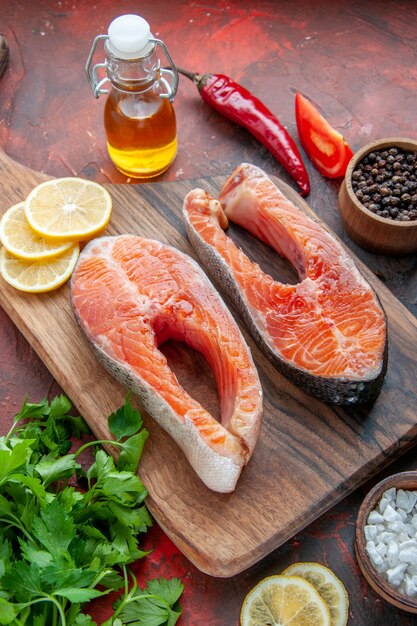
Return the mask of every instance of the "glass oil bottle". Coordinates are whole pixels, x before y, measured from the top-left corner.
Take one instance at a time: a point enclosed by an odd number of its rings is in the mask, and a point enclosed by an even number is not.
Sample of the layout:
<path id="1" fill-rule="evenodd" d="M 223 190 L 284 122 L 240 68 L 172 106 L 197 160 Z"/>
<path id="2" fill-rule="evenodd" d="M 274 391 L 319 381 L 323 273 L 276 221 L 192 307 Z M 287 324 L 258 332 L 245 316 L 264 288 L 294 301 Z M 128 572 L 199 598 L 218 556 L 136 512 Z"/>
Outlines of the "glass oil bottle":
<path id="1" fill-rule="evenodd" d="M 177 136 L 175 112 L 172 104 L 176 93 L 178 82 L 178 73 L 163 42 L 152 37 L 149 25 L 142 17 L 134 15 L 124 15 L 117 18 L 110 24 L 107 35 L 100 35 L 95 38 L 86 66 L 87 73 L 94 95 L 108 94 L 104 112 L 104 124 L 109 155 L 116 167 L 127 176 L 142 179 L 147 179 L 157 176 L 166 170 L 174 159 L 177 149 Z M 106 57 L 105 62 L 91 66 L 95 49 L 99 40 L 103 40 Z M 162 49 L 170 65 L 170 69 L 161 67 L 161 60 L 157 53 Z M 99 81 L 98 74 L 99 67 L 106 69 L 106 77 Z M 102 87 L 108 80 L 111 84 L 110 91 Z"/>

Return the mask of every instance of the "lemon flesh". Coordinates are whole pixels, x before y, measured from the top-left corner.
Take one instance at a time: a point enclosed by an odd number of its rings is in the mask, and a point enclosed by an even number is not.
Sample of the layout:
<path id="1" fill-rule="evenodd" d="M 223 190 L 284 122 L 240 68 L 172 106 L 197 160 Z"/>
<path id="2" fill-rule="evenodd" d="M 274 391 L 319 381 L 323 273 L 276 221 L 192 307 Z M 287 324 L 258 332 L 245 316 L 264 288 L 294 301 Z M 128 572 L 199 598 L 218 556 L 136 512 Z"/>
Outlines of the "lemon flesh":
<path id="1" fill-rule="evenodd" d="M 331 626 L 346 626 L 348 620 L 349 610 L 349 601 L 347 591 L 343 584 L 330 569 L 318 563 L 294 563 L 281 573 L 285 576 L 294 576 L 301 577 L 310 582 L 325 601 L 329 608 L 331 616 Z"/>
<path id="2" fill-rule="evenodd" d="M 10 207 L 3 216 L 0 222 L 0 241 L 9 253 L 27 261 L 38 261 L 48 259 L 61 254 L 71 248 L 74 244 L 70 242 L 57 244 L 48 242 L 30 228 L 25 215 L 24 206 L 24 202 L 22 202 Z"/>
<path id="3" fill-rule="evenodd" d="M 72 248 L 60 255 L 51 259 L 40 261 L 25 261 L 12 255 L 3 247 L 0 249 L 0 272 L 4 280 L 17 289 L 23 291 L 33 293 L 42 293 L 56 289 L 68 280 L 73 270 L 79 254 L 79 245 L 75 244 Z"/>
<path id="4" fill-rule="evenodd" d="M 32 190 L 25 202 L 25 215 L 30 227 L 38 234 L 47 240 L 55 242 L 70 241 L 78 241 L 88 239 L 103 230 L 109 222 L 112 208 L 112 198 L 106 189 L 98 183 L 73 177 L 49 180 L 39 185 Z"/>
<path id="5" fill-rule="evenodd" d="M 302 578 L 281 576 L 272 576 L 263 580 L 249 592 L 244 601 L 241 612 L 241 626 L 331 626 L 330 613 L 327 605 L 311 584 Z"/>

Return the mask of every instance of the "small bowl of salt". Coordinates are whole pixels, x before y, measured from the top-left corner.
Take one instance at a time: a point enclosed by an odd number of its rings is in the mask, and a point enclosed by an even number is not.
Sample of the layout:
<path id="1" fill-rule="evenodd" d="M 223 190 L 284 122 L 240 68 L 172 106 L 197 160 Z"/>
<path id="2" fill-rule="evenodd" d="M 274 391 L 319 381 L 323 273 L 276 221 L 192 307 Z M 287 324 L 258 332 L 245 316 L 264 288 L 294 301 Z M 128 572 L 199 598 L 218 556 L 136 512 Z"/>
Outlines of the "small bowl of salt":
<path id="1" fill-rule="evenodd" d="M 403 611 L 417 614 L 417 471 L 410 471 L 393 475 L 379 482 L 366 496 L 359 510 L 356 524 L 355 551 L 359 567 L 366 580 L 377 594 L 388 603 Z"/>

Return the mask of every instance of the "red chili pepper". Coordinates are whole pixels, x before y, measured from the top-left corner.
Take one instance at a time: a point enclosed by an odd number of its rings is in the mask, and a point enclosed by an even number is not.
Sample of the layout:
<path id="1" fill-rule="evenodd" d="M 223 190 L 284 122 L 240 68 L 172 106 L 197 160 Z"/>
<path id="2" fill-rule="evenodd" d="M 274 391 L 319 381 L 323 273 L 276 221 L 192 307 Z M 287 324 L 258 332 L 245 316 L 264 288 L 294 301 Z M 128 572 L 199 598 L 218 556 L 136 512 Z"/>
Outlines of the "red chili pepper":
<path id="1" fill-rule="evenodd" d="M 180 73 L 193 80 L 198 88 L 203 100 L 225 117 L 245 128 L 267 148 L 297 183 L 301 190 L 301 195 L 306 196 L 310 190 L 310 184 L 308 174 L 298 150 L 293 140 L 287 131 L 269 109 L 246 89 L 225 75 L 217 74 L 210 74 L 200 75 L 177 68 Z"/>

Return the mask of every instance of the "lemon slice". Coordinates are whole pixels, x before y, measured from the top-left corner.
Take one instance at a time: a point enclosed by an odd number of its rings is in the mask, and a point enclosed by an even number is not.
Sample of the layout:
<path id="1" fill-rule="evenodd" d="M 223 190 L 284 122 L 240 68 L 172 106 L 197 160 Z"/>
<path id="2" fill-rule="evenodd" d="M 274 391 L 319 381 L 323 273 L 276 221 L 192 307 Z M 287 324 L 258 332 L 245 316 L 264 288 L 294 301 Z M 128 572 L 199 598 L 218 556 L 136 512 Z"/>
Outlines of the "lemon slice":
<path id="1" fill-rule="evenodd" d="M 329 568 L 317 563 L 296 563 L 286 568 L 281 574 L 285 576 L 294 576 L 301 577 L 310 582 L 325 601 L 329 608 L 331 616 L 331 626 L 346 626 L 348 619 L 349 602 L 347 591 L 343 584 Z"/>
<path id="2" fill-rule="evenodd" d="M 70 249 L 74 244 L 70 242 L 59 244 L 55 244 L 47 241 L 38 235 L 30 228 L 25 215 L 24 208 L 24 201 L 9 208 L 0 220 L 0 241 L 8 252 L 24 260 L 44 260 L 58 255 Z"/>
<path id="3" fill-rule="evenodd" d="M 310 583 L 302 578 L 278 575 L 269 577 L 263 580 L 250 591 L 243 602 L 240 618 L 241 626 L 331 626 L 331 621 L 329 609 L 322 598 Z"/>
<path id="4" fill-rule="evenodd" d="M 112 198 L 106 189 L 101 185 L 92 181 L 75 178 L 61 178 L 46 181 L 34 188 L 25 201 L 25 214 L 30 226 L 37 234 L 52 242 L 77 241 L 88 239 L 103 230 L 109 222 L 112 208 Z"/>
<path id="5" fill-rule="evenodd" d="M 48 260 L 40 261 L 24 261 L 13 256 L 3 247 L 0 250 L 0 272 L 5 281 L 17 289 L 27 292 L 36 293 L 40 293 L 50 291 L 57 288 L 67 281 L 73 270 L 79 254 L 79 245 L 75 244 L 72 248 L 65 252 L 61 255 Z"/>

